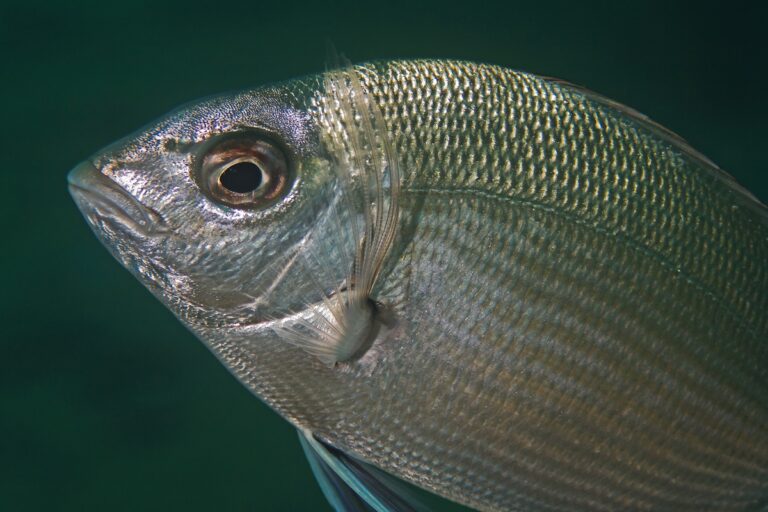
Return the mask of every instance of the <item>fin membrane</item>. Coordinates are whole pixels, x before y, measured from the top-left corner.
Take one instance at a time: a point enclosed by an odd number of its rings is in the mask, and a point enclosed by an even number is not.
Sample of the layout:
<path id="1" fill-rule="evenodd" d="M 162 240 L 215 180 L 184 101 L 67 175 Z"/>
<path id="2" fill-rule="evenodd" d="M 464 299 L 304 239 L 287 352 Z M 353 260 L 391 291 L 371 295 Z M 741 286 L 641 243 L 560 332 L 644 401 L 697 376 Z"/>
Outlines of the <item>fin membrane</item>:
<path id="1" fill-rule="evenodd" d="M 340 451 L 317 440 L 310 431 L 298 431 L 301 445 L 323 493 L 336 512 L 370 511 L 381 512 L 424 512 L 426 508 L 407 495 L 407 490 L 394 479 L 375 468 L 352 458 Z"/>

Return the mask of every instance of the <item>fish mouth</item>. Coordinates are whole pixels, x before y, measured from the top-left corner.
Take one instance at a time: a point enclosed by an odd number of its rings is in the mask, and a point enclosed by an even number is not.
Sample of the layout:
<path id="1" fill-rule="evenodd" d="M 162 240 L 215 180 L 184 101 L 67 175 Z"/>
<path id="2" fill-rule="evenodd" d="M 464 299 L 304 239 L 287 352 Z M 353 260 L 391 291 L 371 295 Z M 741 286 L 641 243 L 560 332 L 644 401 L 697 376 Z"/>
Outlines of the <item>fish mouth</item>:
<path id="1" fill-rule="evenodd" d="M 69 190 L 82 213 L 95 227 L 100 220 L 127 231 L 132 234 L 143 237 L 152 237 L 161 235 L 169 232 L 163 218 L 154 210 L 142 204 L 119 184 L 101 172 L 89 161 L 84 161 L 71 170 L 68 176 Z"/>

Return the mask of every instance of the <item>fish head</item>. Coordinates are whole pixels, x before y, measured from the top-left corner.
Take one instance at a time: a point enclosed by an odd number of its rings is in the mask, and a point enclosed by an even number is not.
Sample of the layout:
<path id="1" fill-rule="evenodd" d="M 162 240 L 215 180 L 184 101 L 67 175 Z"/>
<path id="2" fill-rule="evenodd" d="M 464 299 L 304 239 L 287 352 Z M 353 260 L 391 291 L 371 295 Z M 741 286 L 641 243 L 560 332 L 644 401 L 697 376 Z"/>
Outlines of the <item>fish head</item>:
<path id="1" fill-rule="evenodd" d="M 319 300 L 342 280 L 344 271 L 312 271 L 311 266 L 328 266 L 328 262 L 307 255 L 325 255 L 332 259 L 333 245 L 345 245 L 327 231 L 340 219 L 327 213 L 338 200 L 338 188 L 331 171 L 332 163 L 319 141 L 317 124 L 310 111 L 312 87 L 292 84 L 213 98 L 180 108 L 159 121 L 96 154 L 69 173 L 69 190 L 94 232 L 115 257 L 194 331 L 199 327 L 235 328 L 267 322 Z"/>
<path id="2" fill-rule="evenodd" d="M 360 397 L 370 385 L 373 371 L 386 375 L 385 353 L 395 353 L 402 333 L 373 291 L 397 235 L 399 167 L 386 133 L 384 118 L 358 71 L 326 74 L 191 104 L 101 151 L 71 171 L 69 181 L 70 192 L 98 238 L 107 249 L 207 345 L 244 385 L 296 426 L 329 432 L 346 417 L 366 415 Z"/>

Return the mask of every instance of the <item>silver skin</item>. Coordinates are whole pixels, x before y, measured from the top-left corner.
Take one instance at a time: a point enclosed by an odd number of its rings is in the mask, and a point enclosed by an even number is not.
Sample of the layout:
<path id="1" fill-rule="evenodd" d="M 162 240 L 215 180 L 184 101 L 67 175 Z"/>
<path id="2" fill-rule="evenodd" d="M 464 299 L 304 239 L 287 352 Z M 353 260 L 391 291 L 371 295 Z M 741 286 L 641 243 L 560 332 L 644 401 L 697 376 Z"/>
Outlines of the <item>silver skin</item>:
<path id="1" fill-rule="evenodd" d="M 278 89 L 214 99 L 171 115 L 135 137 L 113 145 L 72 171 L 69 180 L 74 197 L 102 241 L 124 265 L 185 320 L 196 325 L 230 325 L 255 322 L 266 313 L 249 306 L 258 279 L 271 279 L 263 270 L 306 233 L 306 226 L 315 220 L 313 209 L 306 204 L 316 198 L 316 189 L 324 185 L 307 179 L 328 168 L 328 163 L 319 156 L 318 137 L 306 112 L 285 101 L 287 94 Z M 221 135 L 240 130 L 256 130 L 279 142 L 290 158 L 293 173 L 302 176 L 293 183 L 293 190 L 279 203 L 265 210 L 240 210 L 218 204 L 203 195 L 193 175 L 196 158 L 210 141 Z M 273 226 L 284 222 L 295 227 L 276 240 Z M 303 288 L 299 283 L 290 283 L 300 300 Z M 109 198 L 105 201 L 93 200 L 98 197 Z"/>
<path id="2" fill-rule="evenodd" d="M 323 146 L 313 106 L 314 94 L 324 86 L 318 77 L 306 81 L 258 89 L 233 96 L 223 96 L 183 108 L 98 153 L 72 170 L 68 177 L 70 192 L 102 244 L 220 358 L 245 385 L 294 425 L 322 437 L 322 430 L 334 429 L 340 415 L 361 414 L 342 404 L 354 402 L 362 406 L 360 385 L 353 382 L 362 375 L 365 381 L 384 355 L 394 349 L 383 342 L 350 360 L 331 364 L 296 347 L 282 326 L 308 323 L 317 312 L 329 317 L 327 300 L 346 285 L 356 244 L 351 233 L 339 233 L 339 226 L 363 221 L 363 210 L 352 212 L 338 206 L 342 199 L 336 161 Z M 209 148 L 234 133 L 256 134 L 280 149 L 289 161 L 290 184 L 278 202 L 264 208 L 239 209 L 226 206 L 207 195 L 200 186 L 199 161 Z M 355 332 L 355 322 L 368 324 L 370 312 L 351 319 L 349 330 Z M 378 392 L 366 389 L 365 394 L 374 395 Z"/>
<path id="3" fill-rule="evenodd" d="M 214 99 L 183 108 L 93 157 L 70 172 L 70 191 L 103 244 L 201 339 L 241 382 L 292 424 L 354 456 L 438 494 L 481 510 L 752 509 L 768 501 L 768 380 L 766 376 L 768 219 L 765 208 L 691 148 L 630 110 L 560 84 L 493 67 L 443 61 L 384 63 L 357 68 L 363 92 L 374 98 L 387 124 L 334 123 L 333 111 L 345 99 L 331 93 L 327 77 L 319 76 Z M 349 262 L 367 247 L 353 229 L 368 218 L 359 197 L 367 182 L 352 170 L 345 182 L 345 144 L 358 132 L 393 151 L 380 172 L 402 163 L 402 193 L 375 206 L 400 205 L 395 243 L 380 250 L 385 262 L 368 291 L 369 311 L 334 310 L 365 336 L 345 357 L 324 360 L 303 343 L 335 321 L 333 300 L 356 288 Z M 200 188 L 199 159 L 224 138 L 242 132 L 258 133 L 283 151 L 289 164 L 290 186 L 281 199 L 264 208 L 238 209 L 220 204 Z"/>

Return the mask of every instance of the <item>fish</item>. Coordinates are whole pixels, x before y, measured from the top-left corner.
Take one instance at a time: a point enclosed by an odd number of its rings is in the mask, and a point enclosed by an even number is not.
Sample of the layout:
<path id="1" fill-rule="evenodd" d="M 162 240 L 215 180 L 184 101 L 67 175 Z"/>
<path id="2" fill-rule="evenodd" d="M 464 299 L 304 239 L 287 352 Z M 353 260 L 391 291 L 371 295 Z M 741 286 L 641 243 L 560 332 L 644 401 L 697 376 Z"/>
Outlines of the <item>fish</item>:
<path id="1" fill-rule="evenodd" d="M 101 243 L 195 334 L 243 385 L 293 426 L 326 498 L 336 510 L 415 510 L 419 505 L 402 490 L 402 481 L 479 511 L 642 510 L 760 510 L 768 506 L 768 208 L 730 176 L 678 136 L 633 109 L 569 82 L 490 65 L 448 60 L 396 60 L 342 65 L 315 75 L 204 100 L 182 107 L 89 158 L 69 172 L 69 191 Z"/>

